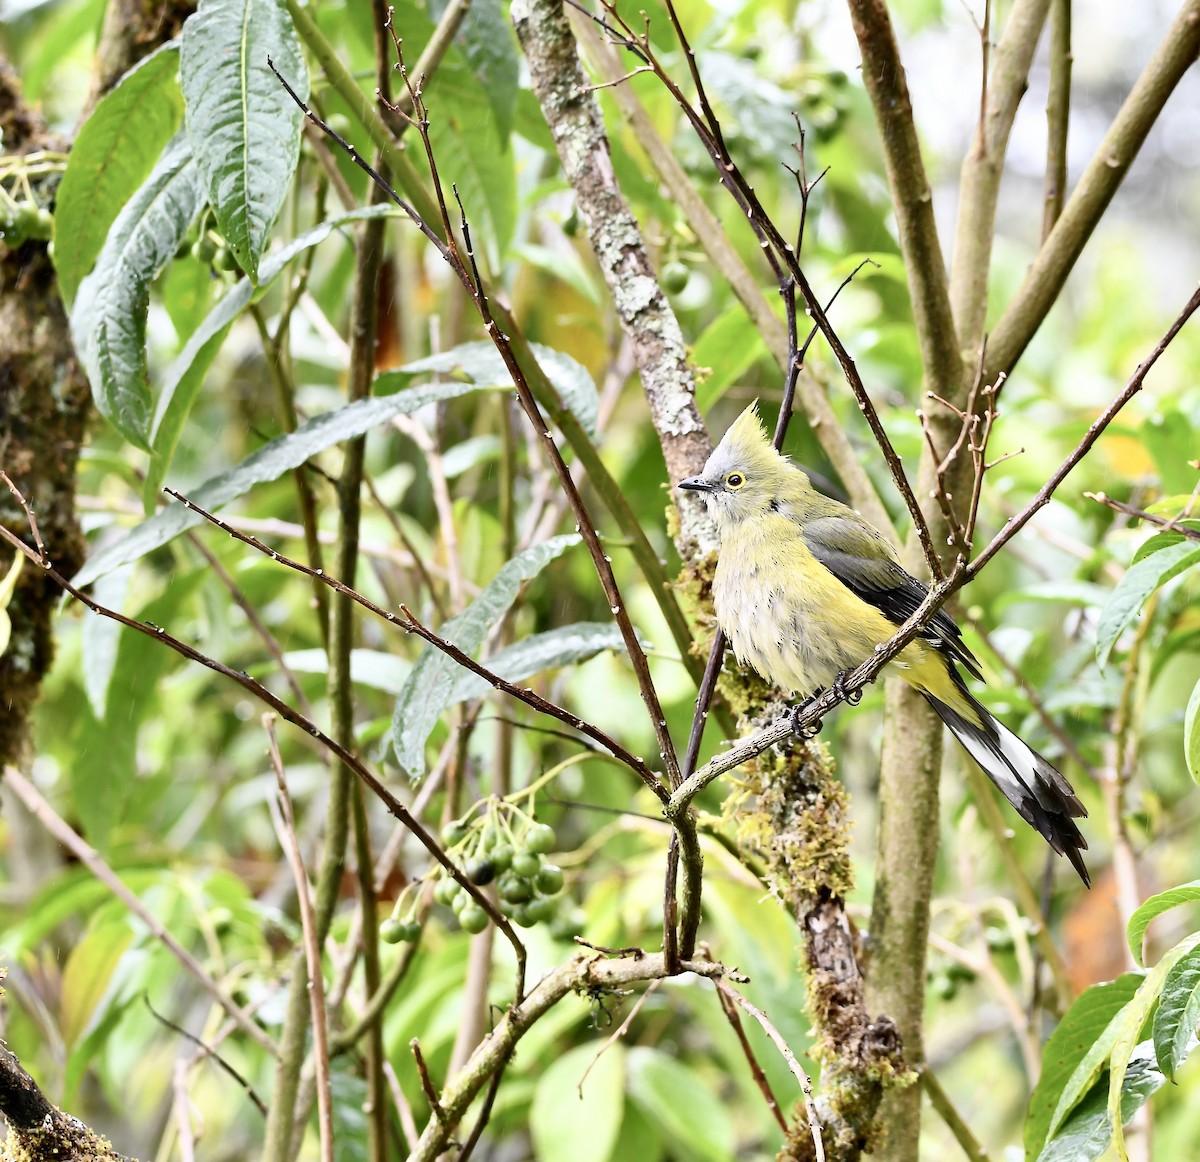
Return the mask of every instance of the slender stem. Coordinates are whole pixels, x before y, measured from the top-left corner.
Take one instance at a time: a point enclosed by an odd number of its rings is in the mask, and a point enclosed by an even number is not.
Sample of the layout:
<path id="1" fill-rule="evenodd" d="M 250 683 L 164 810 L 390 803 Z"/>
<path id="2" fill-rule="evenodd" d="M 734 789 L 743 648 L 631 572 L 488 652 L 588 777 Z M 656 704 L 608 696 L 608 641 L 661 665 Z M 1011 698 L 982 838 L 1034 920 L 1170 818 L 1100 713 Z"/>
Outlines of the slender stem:
<path id="1" fill-rule="evenodd" d="M 1046 241 L 1061 214 L 1066 195 L 1068 178 L 1067 153 L 1073 56 L 1071 49 L 1072 0 L 1051 0 L 1049 46 L 1049 84 L 1046 112 L 1048 130 L 1043 202 L 1042 243 Z"/>
<path id="2" fill-rule="evenodd" d="M 954 1106 L 929 1067 L 925 1065 L 920 1072 L 920 1083 L 929 1098 L 932 1105 L 944 1122 L 970 1162 L 989 1162 L 989 1156 L 977 1139 L 966 1122 Z"/>
<path id="3" fill-rule="evenodd" d="M 268 712 L 261 717 L 268 736 L 269 751 L 275 773 L 278 793 L 278 831 L 296 886 L 307 969 L 307 992 L 310 1002 L 316 1079 L 321 1162 L 333 1162 L 334 1152 L 333 1125 L 327 1022 L 321 949 L 322 940 L 318 934 L 308 878 L 298 844 L 291 801 L 274 726 L 274 716 Z"/>
<path id="4" fill-rule="evenodd" d="M 1200 46 L 1200 0 L 1186 0 L 1121 108 L 1028 271 L 1025 280 L 989 336 L 985 381 L 992 382 L 999 371 L 1010 371 L 1057 298 L 1071 270 L 1174 89 L 1196 59 Z"/>

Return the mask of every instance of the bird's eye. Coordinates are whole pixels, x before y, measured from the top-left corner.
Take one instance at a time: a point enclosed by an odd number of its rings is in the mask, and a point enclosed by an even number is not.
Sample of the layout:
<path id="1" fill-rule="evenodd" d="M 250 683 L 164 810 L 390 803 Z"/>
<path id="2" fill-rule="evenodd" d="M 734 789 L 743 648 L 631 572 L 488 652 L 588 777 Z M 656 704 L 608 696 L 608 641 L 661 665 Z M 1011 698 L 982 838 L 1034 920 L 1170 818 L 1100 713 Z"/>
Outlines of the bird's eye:
<path id="1" fill-rule="evenodd" d="M 745 482 L 745 478 L 743 474 L 735 471 L 728 474 L 725 479 L 726 484 L 731 490 L 736 490 L 742 487 Z"/>

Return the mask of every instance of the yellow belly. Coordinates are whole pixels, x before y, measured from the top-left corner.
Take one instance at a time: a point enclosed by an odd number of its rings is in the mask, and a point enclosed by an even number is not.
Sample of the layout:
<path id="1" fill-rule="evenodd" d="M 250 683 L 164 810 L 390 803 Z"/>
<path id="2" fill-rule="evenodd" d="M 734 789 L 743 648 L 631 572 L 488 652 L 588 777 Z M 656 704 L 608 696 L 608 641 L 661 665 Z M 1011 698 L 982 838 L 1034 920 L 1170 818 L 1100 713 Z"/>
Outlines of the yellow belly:
<path id="1" fill-rule="evenodd" d="M 832 683 L 839 673 L 863 663 L 875 648 L 893 635 L 897 626 L 847 588 L 809 552 L 795 523 L 783 516 L 771 515 L 724 530 L 714 582 L 714 599 L 718 621 L 729 638 L 736 656 L 775 684 L 803 697 Z M 904 676 L 920 688 L 941 684 L 936 677 L 945 675 L 945 663 L 922 643 L 914 641 L 891 663 L 907 671 Z"/>

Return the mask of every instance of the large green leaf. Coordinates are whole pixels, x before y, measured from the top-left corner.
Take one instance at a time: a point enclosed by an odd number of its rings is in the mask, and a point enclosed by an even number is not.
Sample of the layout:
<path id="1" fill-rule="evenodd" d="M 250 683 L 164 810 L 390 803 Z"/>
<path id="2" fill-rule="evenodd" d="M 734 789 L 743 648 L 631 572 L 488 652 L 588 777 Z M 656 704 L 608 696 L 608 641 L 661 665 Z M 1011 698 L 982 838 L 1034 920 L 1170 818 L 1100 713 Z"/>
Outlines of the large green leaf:
<path id="1" fill-rule="evenodd" d="M 725 1162 L 736 1155 L 734 1131 L 726 1108 L 694 1070 L 661 1051 L 645 1047 L 638 1047 L 628 1052 L 629 1092 L 651 1122 L 659 1128 L 672 1155 L 698 1162 Z"/>
<path id="2" fill-rule="evenodd" d="M 579 1045 L 556 1058 L 537 1081 L 530 1113 L 530 1128 L 539 1162 L 609 1162 L 620 1132 L 625 1105 L 625 1046 L 619 1042 L 607 1045 L 602 1041 Z"/>
<path id="3" fill-rule="evenodd" d="M 500 0 L 473 0 L 463 20 L 456 41 L 474 75 L 490 98 L 491 106 L 502 141 L 506 144 L 512 129 L 520 78 L 520 58 L 512 29 Z M 447 5 L 446 0 L 437 0 L 431 7 L 431 15 L 440 18 Z"/>
<path id="4" fill-rule="evenodd" d="M 151 430 L 152 459 L 147 474 L 144 495 L 148 512 L 156 505 L 160 488 L 170 467 L 179 439 L 208 369 L 236 317 L 269 286 L 297 255 L 323 241 L 338 227 L 361 219 L 396 216 L 400 211 L 389 205 L 376 205 L 347 212 L 319 224 L 264 257 L 260 264 L 257 289 L 248 278 L 239 280 L 213 308 L 188 339 L 183 349 L 167 370 L 160 387 Z"/>
<path id="5" fill-rule="evenodd" d="M 1158 1066 L 1167 1079 L 1174 1082 L 1176 1071 L 1191 1052 L 1200 1019 L 1200 949 L 1192 949 L 1174 964 L 1163 983 L 1158 1007 L 1155 1013 L 1152 1028 L 1152 1038 Z"/>
<path id="6" fill-rule="evenodd" d="M 64 299 L 69 307 L 83 278 L 91 270 L 117 213 L 149 175 L 164 148 L 178 130 L 183 118 L 183 101 L 178 82 L 178 44 L 173 40 L 152 53 L 124 75 L 115 87 L 101 99 L 76 135 L 55 201 L 53 257 Z"/>
<path id="7" fill-rule="evenodd" d="M 477 389 L 473 384 L 445 383 L 411 387 L 402 392 L 358 401 L 311 419 L 294 431 L 269 442 L 237 466 L 204 482 L 189 493 L 189 499 L 206 510 L 218 509 L 248 492 L 254 485 L 274 480 L 336 443 L 361 436 L 395 416 L 415 411 L 426 404 L 459 396 Z M 137 526 L 125 537 L 89 559 L 73 580 L 81 588 L 120 565 L 137 560 L 200 522 L 204 519 L 181 504 L 172 505 Z M 378 384 L 388 377 L 379 376 Z"/>
<path id="8" fill-rule="evenodd" d="M 481 84 L 457 50 L 447 54 L 428 83 L 425 95 L 430 117 L 430 139 L 448 201 L 451 197 L 451 186 L 456 187 L 469 221 L 474 244 L 492 269 L 499 269 L 515 231 L 518 205 L 515 162 L 512 147 L 500 130 L 490 91 Z"/>
<path id="9" fill-rule="evenodd" d="M 1184 749 L 1187 768 L 1193 779 L 1200 784 L 1200 680 L 1193 688 L 1185 713 L 1184 734 Z"/>
<path id="10" fill-rule="evenodd" d="M 462 376 L 481 386 L 512 388 L 513 381 L 503 360 L 492 342 L 485 340 L 462 344 L 444 352 L 409 363 L 391 374 L 417 375 L 432 372 Z M 589 435 L 595 436 L 599 405 L 599 399 L 595 384 L 587 370 L 569 355 L 541 344 L 530 344 L 539 366 L 556 389 L 564 405 L 576 418 Z"/>
<path id="11" fill-rule="evenodd" d="M 1108 1111 L 1108 1078 L 1102 1077 L 1100 1082 L 1090 1091 L 1039 1154 L 1037 1162 L 1090 1162 L 1104 1154 L 1114 1134 Z M 1164 1082 L 1164 1076 L 1154 1065 L 1152 1048 L 1146 1041 L 1131 1060 L 1122 1085 L 1120 1120 L 1126 1125 L 1141 1106 Z"/>
<path id="12" fill-rule="evenodd" d="M 302 114 L 267 66 L 269 56 L 303 101 L 307 99 L 310 84 L 299 40 L 285 8 L 278 0 L 202 0 L 197 10 L 184 24 L 180 66 L 188 135 L 221 229 L 238 262 L 253 281 L 257 281 L 259 260 L 267 245 L 269 234 L 289 189 L 298 159 Z"/>
<path id="13" fill-rule="evenodd" d="M 1151 897 L 1136 909 L 1129 919 L 1127 927 L 1127 938 L 1132 955 L 1138 964 L 1142 964 L 1142 946 L 1145 933 L 1149 925 L 1156 917 L 1173 908 L 1187 903 L 1200 901 L 1200 880 L 1196 880 L 1174 887 Z"/>
<path id="14" fill-rule="evenodd" d="M 64 967 L 61 985 L 61 1031 L 65 1045 L 69 1048 L 74 1046 L 94 1022 L 103 1015 L 105 998 L 109 994 L 116 968 L 132 941 L 133 933 L 125 919 L 93 928 L 73 947 Z"/>
<path id="15" fill-rule="evenodd" d="M 581 622 L 527 637 L 489 657 L 486 667 L 512 683 L 523 681 L 536 674 L 586 660 L 605 650 L 622 650 L 625 643 L 618 627 L 610 623 Z M 492 688 L 485 679 L 469 671 L 460 671 L 446 705 L 485 696 Z"/>
<path id="16" fill-rule="evenodd" d="M 1115 1017 L 1134 996 L 1143 978 L 1140 973 L 1127 973 L 1113 981 L 1091 987 L 1076 999 L 1049 1038 L 1043 1050 L 1041 1075 L 1030 1100 L 1024 1131 L 1026 1159 L 1037 1159 L 1048 1137 L 1059 1127 L 1100 1076 L 1115 1032 L 1110 1037 L 1108 1030 Z"/>
<path id="17" fill-rule="evenodd" d="M 714 405 L 754 362 L 767 351 L 761 335 L 751 323 L 743 307 L 734 303 L 708 324 L 698 338 L 692 350 L 692 362 L 704 377 L 696 389 L 696 404 L 703 413 Z"/>
<path id="18" fill-rule="evenodd" d="M 84 362 L 98 409 L 127 439 L 147 450 L 153 404 L 146 365 L 145 336 L 150 284 L 173 257 L 204 202 L 203 185 L 186 140 L 180 135 L 170 143 L 153 171 L 115 219 L 92 272 L 79 285 L 71 317 L 72 336 Z"/>
<path id="19" fill-rule="evenodd" d="M 1133 619 L 1151 594 L 1183 571 L 1200 562 L 1200 541 L 1182 540 L 1168 545 L 1133 564 L 1123 577 L 1103 610 L 1097 630 L 1096 654 L 1099 665 L 1103 667 L 1120 634 Z"/>
<path id="20" fill-rule="evenodd" d="M 1142 1038 L 1142 1031 L 1154 1007 L 1158 1003 L 1165 981 L 1177 963 L 1200 945 L 1200 933 L 1194 933 L 1179 942 L 1159 960 L 1142 983 L 1134 997 L 1114 1020 L 1116 1035 L 1112 1045 L 1109 1066 L 1109 1084 L 1108 1115 L 1114 1131 L 1114 1140 L 1121 1162 L 1128 1162 L 1123 1130 L 1123 1116 L 1122 1107 L 1125 1081 L 1130 1064 Z"/>
<path id="21" fill-rule="evenodd" d="M 419 656 L 394 708 L 392 724 L 392 737 L 398 761 L 413 779 L 422 776 L 425 770 L 425 744 L 441 713 L 450 702 L 460 671 L 458 664 L 432 646 L 427 646 Z M 440 628 L 439 635 L 470 655 L 481 646 L 487 634 L 508 610 L 524 582 L 535 576 L 548 564 L 582 539 L 576 533 L 552 538 L 529 548 L 506 563 L 467 609 Z"/>

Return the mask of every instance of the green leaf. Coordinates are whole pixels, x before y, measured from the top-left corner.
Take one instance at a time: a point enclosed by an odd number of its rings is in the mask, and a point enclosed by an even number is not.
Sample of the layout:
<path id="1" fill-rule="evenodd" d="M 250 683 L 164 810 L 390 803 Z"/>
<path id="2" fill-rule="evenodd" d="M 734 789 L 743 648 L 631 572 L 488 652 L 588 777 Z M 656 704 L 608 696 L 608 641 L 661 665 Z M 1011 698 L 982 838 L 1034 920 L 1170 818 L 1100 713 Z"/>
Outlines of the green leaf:
<path id="1" fill-rule="evenodd" d="M 1193 949 L 1182 957 L 1172 968 L 1163 983 L 1159 1004 L 1154 1016 L 1152 1034 L 1156 1061 L 1159 1068 L 1167 1079 L 1174 1082 L 1176 1071 L 1191 1052 L 1200 1018 L 1200 949 Z"/>
<path id="2" fill-rule="evenodd" d="M 394 697 L 399 695 L 412 669 L 412 664 L 405 658 L 371 649 L 357 648 L 351 650 L 350 665 L 350 676 L 353 683 L 390 694 Z M 290 651 L 284 654 L 284 661 L 288 668 L 296 673 L 328 674 L 328 656 L 324 648 Z"/>
<path id="3" fill-rule="evenodd" d="M 1187 539 L 1191 539 L 1193 543 L 1197 543 L 1195 538 L 1187 538 L 1184 533 L 1176 530 L 1164 530 L 1153 535 L 1137 548 L 1130 564 L 1135 564 L 1149 556 L 1165 548 L 1179 543 Z M 1194 519 L 1178 522 L 1184 527 L 1190 528 L 1194 531 L 1200 528 L 1200 522 Z"/>
<path id="4" fill-rule="evenodd" d="M 709 374 L 697 385 L 696 402 L 701 411 L 705 412 L 721 398 L 725 393 L 766 351 L 765 343 L 740 304 L 733 304 L 725 310 L 703 330 L 692 350 L 692 363 L 698 368 L 709 369 Z"/>
<path id="5" fill-rule="evenodd" d="M 488 95 L 501 139 L 506 145 L 512 129 L 520 78 L 520 60 L 513 32 L 499 0 L 473 0 L 463 20 L 456 41 L 477 80 Z M 443 0 L 432 7 L 431 15 L 439 18 L 447 5 Z"/>
<path id="6" fill-rule="evenodd" d="M 202 183 L 185 139 L 177 136 L 168 146 L 152 173 L 119 213 L 102 248 L 93 271 L 80 283 L 71 316 L 72 335 L 84 362 L 98 409 L 133 444 L 147 450 L 152 407 L 152 399 L 146 364 L 145 339 L 150 284 L 170 262 L 204 202 Z"/>
<path id="7" fill-rule="evenodd" d="M 270 285 L 296 256 L 325 240 L 336 229 L 350 222 L 372 218 L 397 216 L 399 212 L 394 206 L 378 205 L 346 212 L 321 223 L 261 259 L 257 288 L 249 279 L 240 279 L 213 308 L 189 338 L 183 349 L 165 373 L 160 389 L 151 432 L 152 455 L 144 490 L 144 498 L 148 512 L 155 507 L 187 418 L 203 384 L 205 375 L 235 318 Z"/>
<path id="8" fill-rule="evenodd" d="M 513 388 L 513 382 L 506 365 L 493 344 L 485 340 L 462 344 L 445 352 L 418 360 L 387 374 L 398 376 L 409 376 L 433 372 L 465 377 L 481 387 Z M 557 391 L 564 405 L 576 418 L 589 435 L 595 436 L 599 404 L 599 399 L 595 384 L 587 370 L 569 355 L 541 344 L 529 344 L 540 367 Z"/>
<path id="9" fill-rule="evenodd" d="M 272 440 L 235 467 L 204 482 L 189 493 L 189 500 L 210 511 L 220 508 L 248 492 L 254 485 L 271 481 L 304 463 L 307 459 L 341 441 L 361 436 L 398 415 L 410 413 L 430 403 L 459 396 L 478 389 L 472 384 L 444 383 L 411 387 L 403 392 L 361 400 L 312 418 L 291 433 Z M 127 536 L 89 559 L 73 580 L 80 588 L 120 565 L 135 561 L 200 523 L 204 519 L 181 504 L 174 504 L 138 525 Z M 379 376 L 377 386 L 389 377 Z"/>
<path id="10" fill-rule="evenodd" d="M 53 258 L 65 302 L 70 305 L 83 278 L 90 271 L 119 210 L 148 177 L 165 146 L 177 132 L 183 118 L 183 101 L 177 80 L 178 44 L 172 40 L 138 63 L 97 104 L 76 135 L 55 201 Z"/>
<path id="11" fill-rule="evenodd" d="M 109 687 L 117 661 L 123 627 L 119 622 L 107 617 L 92 616 L 84 619 L 82 631 L 83 680 L 88 699 L 97 720 L 105 720 Z M 98 581 L 93 592 L 95 599 L 107 608 L 122 611 L 132 572 L 131 568 L 121 568 L 114 571 Z"/>
<path id="12" fill-rule="evenodd" d="M 1194 781 L 1200 783 L 1200 681 L 1198 681 L 1192 692 L 1185 712 L 1184 735 L 1184 749 L 1187 768 Z"/>
<path id="13" fill-rule="evenodd" d="M 625 1046 L 619 1042 L 606 1046 L 603 1041 L 577 1046 L 556 1058 L 537 1081 L 530 1113 L 530 1128 L 539 1162 L 608 1162 L 618 1139 L 625 1107 Z"/>
<path id="14" fill-rule="evenodd" d="M 514 684 L 539 673 L 586 660 L 605 650 L 621 650 L 625 646 L 619 628 L 613 624 L 582 622 L 530 636 L 504 649 L 488 658 L 486 667 Z M 486 680 L 468 671 L 461 671 L 445 706 L 484 696 L 493 689 Z"/>
<path id="15" fill-rule="evenodd" d="M 1200 944 L 1200 933 L 1194 933 L 1177 944 L 1161 958 L 1147 976 L 1131 1001 L 1114 1020 L 1117 1033 L 1112 1045 L 1110 1060 L 1108 1115 L 1113 1125 L 1115 1145 L 1121 1162 L 1129 1162 L 1122 1129 L 1123 1121 L 1122 1105 L 1125 1078 L 1134 1053 L 1141 1041 L 1142 1031 L 1153 1008 L 1158 1002 L 1165 980 L 1176 963 Z"/>
<path id="16" fill-rule="evenodd" d="M 1157 894 L 1145 901 L 1130 917 L 1127 927 L 1127 938 L 1130 949 L 1136 963 L 1142 964 L 1142 945 L 1146 929 L 1155 918 L 1167 911 L 1180 905 L 1200 900 L 1200 880 L 1195 880 Z"/>
<path id="17" fill-rule="evenodd" d="M 430 140 L 449 201 L 453 185 L 460 195 L 477 251 L 485 253 L 489 267 L 497 270 L 506 255 L 515 231 L 518 206 L 515 159 L 511 145 L 501 133 L 490 92 L 475 77 L 458 52 L 447 53 L 424 93 L 430 113 Z"/>
<path id="18" fill-rule="evenodd" d="M 1102 612 L 1097 630 L 1096 654 L 1099 666 L 1104 666 L 1112 649 L 1121 633 L 1137 614 L 1144 603 L 1153 592 L 1186 569 L 1200 562 L 1200 543 L 1189 540 L 1171 544 L 1132 565 L 1121 580 Z"/>
<path id="19" fill-rule="evenodd" d="M 1030 1100 L 1024 1132 L 1026 1159 L 1037 1158 L 1044 1145 L 1096 1081 L 1102 1071 L 1114 1033 L 1109 1034 L 1109 1029 L 1117 1015 L 1134 996 L 1143 978 L 1140 973 L 1126 973 L 1114 981 L 1090 987 L 1074 1001 L 1043 1048 L 1041 1076 Z"/>
<path id="20" fill-rule="evenodd" d="M 242 268 L 254 282 L 258 280 L 258 264 L 289 188 L 298 160 L 302 114 L 267 66 L 269 56 L 302 100 L 308 100 L 309 81 L 301 47 L 289 16 L 279 0 L 204 0 L 184 24 L 180 65 L 187 131 L 200 172 L 204 178 L 220 229 Z"/>
<path id="21" fill-rule="evenodd" d="M 393 711 L 392 736 L 398 762 L 415 779 L 425 772 L 425 744 L 440 715 L 448 704 L 460 673 L 459 664 L 431 646 L 426 646 L 418 658 Z M 440 628 L 439 634 L 470 655 L 481 646 L 487 634 L 508 610 L 524 582 L 536 575 L 548 564 L 582 539 L 576 533 L 552 538 L 529 548 L 506 563 L 467 609 Z"/>
<path id="22" fill-rule="evenodd" d="M 1087 1095 L 1039 1155 L 1037 1162 L 1088 1162 L 1101 1156 L 1107 1149 L 1112 1137 L 1112 1125 L 1108 1113 L 1108 1078 L 1103 1078 Z M 1164 1077 L 1154 1065 L 1151 1047 L 1146 1041 L 1131 1060 L 1122 1086 L 1121 1121 L 1126 1125 L 1142 1105 L 1164 1082 Z"/>
<path id="23" fill-rule="evenodd" d="M 726 1162 L 735 1155 L 734 1133 L 726 1108 L 696 1072 L 661 1051 L 639 1046 L 628 1052 L 629 1092 L 651 1122 L 660 1128 L 672 1154 L 698 1162 Z"/>
<path id="24" fill-rule="evenodd" d="M 601 293 L 592 275 L 573 248 L 555 249 L 542 245 L 527 243 L 513 246 L 511 250 L 512 256 L 520 259 L 560 280 L 576 292 L 579 296 L 598 308 L 601 304 Z"/>
<path id="25" fill-rule="evenodd" d="M 1190 419 L 1179 410 L 1173 409 L 1149 417 L 1138 430 L 1138 438 L 1150 453 L 1158 469 L 1163 491 L 1167 494 L 1189 492 L 1195 485 L 1195 471 L 1187 461 L 1196 459 L 1196 450 L 1200 435 Z"/>
<path id="26" fill-rule="evenodd" d="M 60 1027 L 64 1043 L 69 1048 L 73 1047 L 95 1021 L 104 1014 L 103 1002 L 109 991 L 116 968 L 132 941 L 133 934 L 127 922 L 123 920 L 97 927 L 87 932 L 71 951 L 64 968 L 61 987 L 61 1008 Z"/>

